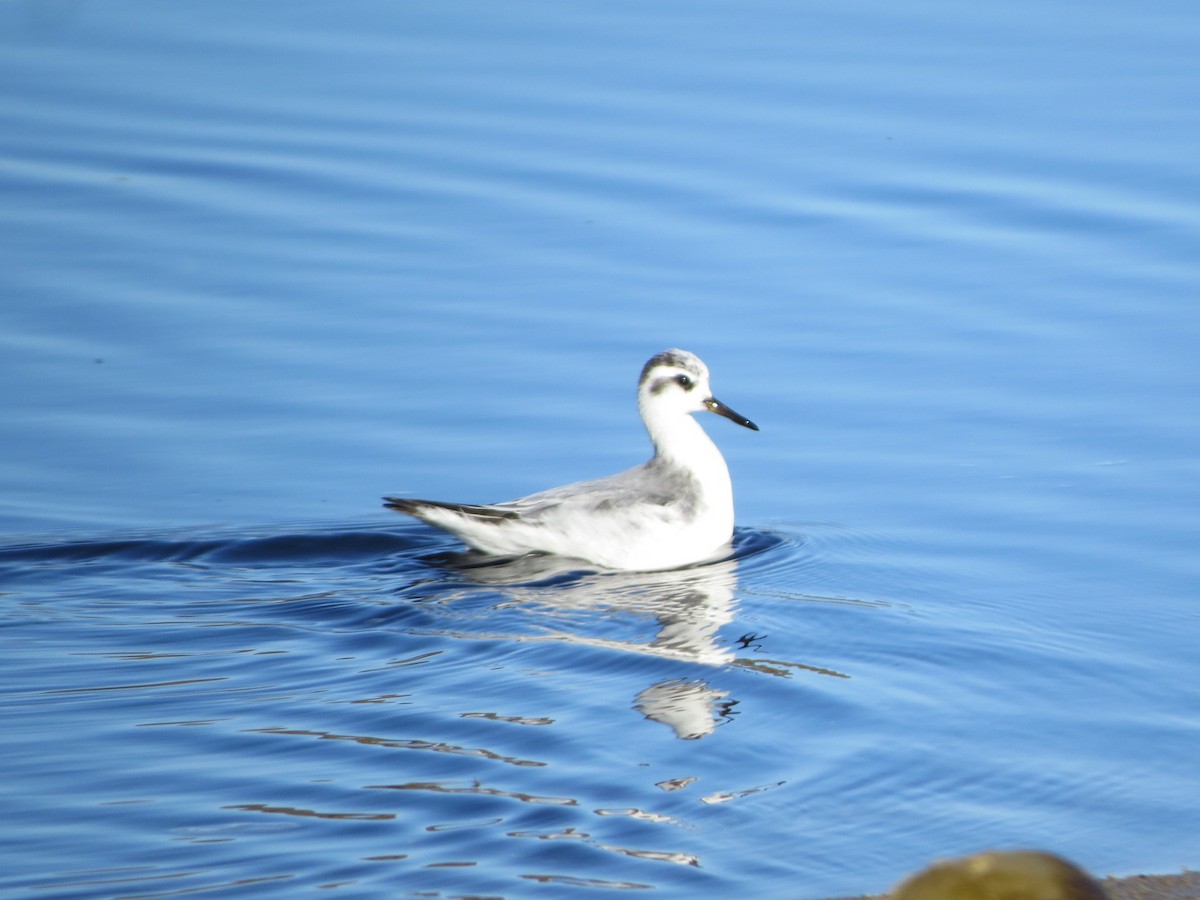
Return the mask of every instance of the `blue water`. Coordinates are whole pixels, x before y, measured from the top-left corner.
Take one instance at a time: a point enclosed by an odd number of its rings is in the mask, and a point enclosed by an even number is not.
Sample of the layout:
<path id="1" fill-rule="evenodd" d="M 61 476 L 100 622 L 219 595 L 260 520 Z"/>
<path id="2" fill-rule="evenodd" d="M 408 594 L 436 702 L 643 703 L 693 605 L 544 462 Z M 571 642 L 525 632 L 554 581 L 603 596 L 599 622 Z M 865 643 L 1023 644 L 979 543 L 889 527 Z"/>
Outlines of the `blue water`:
<path id="1" fill-rule="evenodd" d="M 1200 866 L 1200 353 L 1200 12 L 1183 3 L 639 3 L 258 4 L 11 0 L 0 6 L 0 886 L 5 896 L 160 897 L 178 894 L 551 897 L 613 893 L 815 898 L 882 890 L 935 857 L 1015 845 L 1052 849 L 1103 875 Z M 717 396 L 762 426 L 758 434 L 706 417 L 733 470 L 739 526 L 732 559 L 675 573 L 617 574 L 464 558 L 454 539 L 378 508 L 385 493 L 485 502 L 620 470 L 649 452 L 632 399 L 641 363 L 670 345 L 697 351 L 712 368 Z"/>

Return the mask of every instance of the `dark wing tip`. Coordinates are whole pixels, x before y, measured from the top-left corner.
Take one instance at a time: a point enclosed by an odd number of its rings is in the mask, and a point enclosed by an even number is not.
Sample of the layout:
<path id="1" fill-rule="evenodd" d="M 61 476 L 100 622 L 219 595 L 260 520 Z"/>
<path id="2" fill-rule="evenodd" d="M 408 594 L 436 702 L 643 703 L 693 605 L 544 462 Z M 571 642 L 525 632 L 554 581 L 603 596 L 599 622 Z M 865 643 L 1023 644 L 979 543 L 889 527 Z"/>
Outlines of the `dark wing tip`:
<path id="1" fill-rule="evenodd" d="M 515 511 L 495 507 L 439 501 L 391 497 L 385 497 L 383 505 L 387 508 L 418 517 L 425 511 L 431 508 L 443 509 L 474 518 L 492 521 L 520 518 Z"/>

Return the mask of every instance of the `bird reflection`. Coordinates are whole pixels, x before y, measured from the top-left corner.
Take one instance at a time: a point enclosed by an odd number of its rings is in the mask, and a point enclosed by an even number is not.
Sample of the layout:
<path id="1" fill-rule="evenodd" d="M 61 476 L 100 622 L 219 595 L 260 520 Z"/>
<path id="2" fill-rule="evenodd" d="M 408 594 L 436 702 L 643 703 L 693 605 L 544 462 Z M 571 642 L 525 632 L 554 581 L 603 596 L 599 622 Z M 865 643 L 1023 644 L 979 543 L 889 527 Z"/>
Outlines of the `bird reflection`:
<path id="1" fill-rule="evenodd" d="M 703 665 L 714 669 L 743 668 L 783 677 L 798 669 L 838 677 L 840 673 L 798 663 L 737 655 L 737 651 L 762 650 L 767 636 L 748 634 L 730 644 L 721 639 L 720 628 L 732 622 L 737 604 L 738 562 L 731 546 L 729 556 L 712 562 L 674 570 L 643 573 L 581 571 L 579 562 L 547 555 L 529 555 L 498 561 L 496 557 L 473 552 L 440 554 L 435 561 L 470 583 L 457 590 L 438 590 L 438 598 L 444 602 L 476 596 L 480 585 L 493 587 L 506 598 L 505 606 L 520 604 L 552 611 L 556 628 L 532 634 L 460 634 L 456 636 L 531 641 L 557 641 Z M 731 721 L 737 702 L 728 691 L 701 678 L 671 678 L 649 685 L 635 696 L 632 707 L 650 720 L 669 726 L 678 739 L 695 740 L 711 734 L 721 723 Z M 648 641 L 606 637 L 569 627 L 570 612 L 596 611 L 655 621 L 658 629 Z"/>
<path id="2" fill-rule="evenodd" d="M 719 722 L 728 720 L 736 701 L 726 701 L 729 692 L 714 689 L 706 682 L 698 680 L 670 680 L 654 684 L 639 693 L 633 707 L 649 719 L 671 727 L 677 738 L 688 740 L 700 739 L 713 732 Z"/>

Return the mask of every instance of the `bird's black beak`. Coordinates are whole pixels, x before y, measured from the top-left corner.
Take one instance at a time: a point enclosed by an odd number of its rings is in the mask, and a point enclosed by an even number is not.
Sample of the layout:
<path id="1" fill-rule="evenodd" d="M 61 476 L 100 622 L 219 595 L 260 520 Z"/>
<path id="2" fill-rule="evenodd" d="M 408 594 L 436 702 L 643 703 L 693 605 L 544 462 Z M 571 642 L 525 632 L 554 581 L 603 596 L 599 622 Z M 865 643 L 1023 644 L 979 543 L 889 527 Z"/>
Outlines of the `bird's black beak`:
<path id="1" fill-rule="evenodd" d="M 711 397 L 704 401 L 705 407 L 710 411 L 726 418 L 740 425 L 756 431 L 759 430 L 758 426 L 748 419 L 739 414 L 713 397 Z"/>

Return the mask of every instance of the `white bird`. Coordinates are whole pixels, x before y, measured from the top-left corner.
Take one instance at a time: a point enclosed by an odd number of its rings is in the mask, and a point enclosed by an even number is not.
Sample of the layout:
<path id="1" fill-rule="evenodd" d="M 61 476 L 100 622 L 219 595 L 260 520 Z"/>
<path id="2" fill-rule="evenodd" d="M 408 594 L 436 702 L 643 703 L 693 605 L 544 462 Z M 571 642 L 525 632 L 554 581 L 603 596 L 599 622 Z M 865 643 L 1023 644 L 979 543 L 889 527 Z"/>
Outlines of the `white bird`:
<path id="1" fill-rule="evenodd" d="M 757 432 L 758 426 L 712 397 L 708 367 L 691 352 L 671 348 L 653 357 L 643 366 L 638 385 L 638 408 L 655 450 L 649 461 L 616 475 L 557 487 L 514 500 L 484 506 L 386 496 L 384 506 L 410 515 L 452 533 L 472 547 L 489 554 L 515 556 L 538 552 L 579 559 L 608 569 L 646 571 L 675 568 L 715 558 L 731 542 L 734 520 L 731 478 L 722 454 L 691 413 L 710 411 Z"/>

